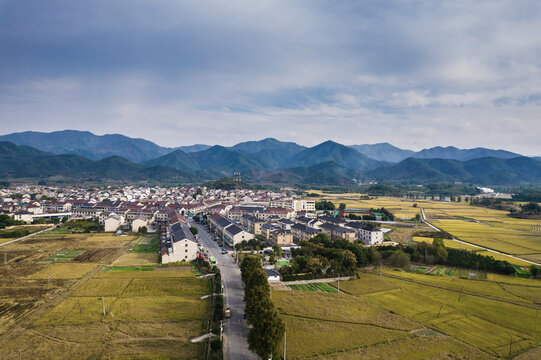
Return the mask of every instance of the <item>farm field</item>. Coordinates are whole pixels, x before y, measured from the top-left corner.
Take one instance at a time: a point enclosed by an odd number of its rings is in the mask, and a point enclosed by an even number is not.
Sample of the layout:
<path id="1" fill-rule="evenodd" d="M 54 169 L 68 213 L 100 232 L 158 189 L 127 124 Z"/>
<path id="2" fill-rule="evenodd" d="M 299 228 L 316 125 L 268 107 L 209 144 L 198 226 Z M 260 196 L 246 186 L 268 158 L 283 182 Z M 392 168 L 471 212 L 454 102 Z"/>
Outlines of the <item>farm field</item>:
<path id="1" fill-rule="evenodd" d="M 487 256 L 491 256 L 495 259 L 505 261 L 520 266 L 530 266 L 530 263 L 522 260 L 505 255 L 488 251 L 473 245 L 465 244 L 454 240 L 448 239 L 443 239 L 445 247 L 449 248 L 458 249 L 462 249 L 466 250 L 473 251 L 481 255 Z M 432 238 L 426 237 L 415 236 L 411 239 L 415 242 L 425 242 L 431 244 L 433 240 Z"/>
<path id="2" fill-rule="evenodd" d="M 281 291 L 273 290 L 272 295 L 273 302 L 282 314 L 286 326 L 287 338 L 287 358 L 296 359 L 314 358 L 321 359 L 356 359 L 360 358 L 413 359 L 459 358 L 466 359 L 490 359 L 491 356 L 456 340 L 427 329 L 421 324 L 385 310 L 378 306 L 370 304 L 358 297 L 341 293 L 329 293 L 305 291 Z"/>
<path id="3" fill-rule="evenodd" d="M 0 345 L 6 358 L 57 358 L 60 352 L 63 358 L 170 358 L 193 359 L 202 357 L 203 344 L 191 344 L 190 339 L 205 333 L 209 314 L 209 300 L 200 300 L 201 296 L 209 293 L 209 279 L 196 279 L 190 268 L 169 267 L 159 267 L 153 254 L 146 252 L 130 252 L 130 247 L 145 240 L 135 236 L 113 236 L 109 234 L 58 234 L 43 236 L 38 236 L 2 247 L 0 251 L 6 253 L 7 263 L 0 263 Z M 122 266 L 115 266 L 120 258 Z M 144 266 L 146 271 L 132 271 L 139 270 Z"/>
<path id="4" fill-rule="evenodd" d="M 506 211 L 496 210 L 475 206 L 471 206 L 465 202 L 448 202 L 416 199 L 415 200 L 393 197 L 379 197 L 368 200 L 360 200 L 361 194 L 330 194 L 318 192 L 321 196 L 317 200 L 329 200 L 337 204 L 343 202 L 349 207 L 374 208 L 385 207 L 395 214 L 398 219 L 402 218 L 409 219 L 416 215 L 423 208 L 429 222 L 441 229 L 450 233 L 458 239 L 477 245 L 520 257 L 533 262 L 541 263 L 541 235 L 540 231 L 534 231 L 534 227 L 541 226 L 541 220 L 521 219 L 509 217 Z M 405 230 L 399 229 L 394 231 L 397 235 L 389 234 L 393 241 L 404 242 L 410 241 L 414 230 Z M 503 259 L 520 266 L 529 266 L 529 263 L 512 260 Z M 412 206 L 417 203 L 417 208 Z"/>
<path id="5" fill-rule="evenodd" d="M 471 280 L 428 275 L 423 275 L 402 271 L 384 270 L 382 280 L 377 274 L 361 273 L 359 279 L 341 283 L 341 289 L 363 300 L 397 314 L 475 347 L 491 356 L 508 357 L 510 346 L 512 354 L 516 355 L 522 352 L 536 347 L 541 341 L 541 320 L 535 316 L 540 309 L 539 298 L 541 294 L 541 281 L 521 279 L 520 285 L 487 281 Z"/>
<path id="6" fill-rule="evenodd" d="M 335 288 L 325 283 L 307 283 L 309 284 L 289 285 L 288 286 L 289 288 L 293 290 L 308 291 L 318 291 L 335 293 L 339 291 Z"/>

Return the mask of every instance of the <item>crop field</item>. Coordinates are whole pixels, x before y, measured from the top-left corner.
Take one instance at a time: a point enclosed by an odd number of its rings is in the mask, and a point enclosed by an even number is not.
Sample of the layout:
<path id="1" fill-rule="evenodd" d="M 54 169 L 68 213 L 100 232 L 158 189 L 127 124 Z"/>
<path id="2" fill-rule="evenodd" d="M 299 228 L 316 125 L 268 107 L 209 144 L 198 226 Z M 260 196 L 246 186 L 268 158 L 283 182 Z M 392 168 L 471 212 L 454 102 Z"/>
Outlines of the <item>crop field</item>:
<path id="1" fill-rule="evenodd" d="M 289 288 L 293 290 L 308 291 L 318 291 L 335 293 L 339 291 L 335 288 L 331 286 L 326 283 L 307 283 L 309 284 L 288 285 Z"/>
<path id="2" fill-rule="evenodd" d="M 424 328 L 422 324 L 392 313 L 369 303 L 359 297 L 347 294 L 303 291 L 275 291 L 271 292 L 273 301 L 282 315 L 286 326 L 287 338 L 287 358 L 296 359 L 312 358 L 323 359 L 356 359 L 361 358 L 384 359 L 425 359 L 448 358 L 490 359 L 491 356 L 454 339 Z"/>
<path id="3" fill-rule="evenodd" d="M 541 233 L 533 228 L 541 226 L 541 220 L 523 219 L 508 217 L 508 212 L 469 205 L 465 202 L 447 202 L 416 199 L 415 200 L 391 197 L 380 197 L 368 200 L 360 200 L 361 194 L 323 194 L 319 192 L 322 196 L 318 200 L 324 199 L 332 201 L 336 204 L 345 202 L 348 207 L 371 208 L 385 207 L 395 214 L 398 219 L 409 219 L 415 216 L 423 207 L 428 220 L 434 225 L 450 233 L 457 238 L 470 243 L 516 256 L 534 262 L 541 263 Z M 393 241 L 408 242 L 415 229 L 398 229 L 389 235 Z M 520 266 L 529 266 L 529 262 L 506 258 L 501 259 Z M 495 258 L 500 257 L 495 254 L 489 254 Z M 417 207 L 412 206 L 417 203 Z"/>
<path id="4" fill-rule="evenodd" d="M 419 274 L 401 271 L 384 270 L 381 280 L 378 274 L 359 274 L 360 279 L 341 283 L 341 289 L 363 300 L 428 327 L 479 349 L 487 354 L 500 357 L 507 357 L 511 348 L 511 354 L 518 354 L 536 346 L 541 342 L 541 320 L 536 316 L 540 309 L 539 300 L 541 293 L 541 281 L 521 279 L 520 284 L 473 280 Z M 383 285 L 376 285 L 379 279 Z M 511 279 L 515 281 L 514 277 L 501 277 Z"/>
<path id="5" fill-rule="evenodd" d="M 203 344 L 191 344 L 190 339 L 205 333 L 209 314 L 209 300 L 200 300 L 201 296 L 209 293 L 209 279 L 196 279 L 189 268 L 161 267 L 153 253 L 142 251 L 130 251 L 135 243 L 143 244 L 144 240 L 135 236 L 113 236 L 109 234 L 54 234 L 34 237 L 1 247 L 0 258 L 0 347 L 5 358 L 57 358 L 61 353 L 63 358 L 170 358 L 193 359 L 202 357 Z"/>

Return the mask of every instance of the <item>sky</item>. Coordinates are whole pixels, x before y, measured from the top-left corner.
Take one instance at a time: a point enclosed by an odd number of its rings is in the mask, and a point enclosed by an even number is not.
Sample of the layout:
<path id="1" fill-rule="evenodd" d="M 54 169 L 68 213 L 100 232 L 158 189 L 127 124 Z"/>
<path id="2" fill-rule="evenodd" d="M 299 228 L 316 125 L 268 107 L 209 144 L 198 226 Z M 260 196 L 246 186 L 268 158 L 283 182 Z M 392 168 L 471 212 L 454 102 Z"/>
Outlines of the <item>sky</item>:
<path id="1" fill-rule="evenodd" d="M 263 1 L 95 0 L 91 1 L 55 0 L 0 0 L 0 134 L 25 131 L 87 130 L 97 134 L 117 133 L 142 138 L 170 147 L 198 143 L 227 145 L 270 137 L 312 146 L 330 139 L 347 145 L 384 142 L 414 150 L 435 146 L 486 147 L 511 150 L 526 155 L 541 155 L 541 1 L 290 1 Z"/>

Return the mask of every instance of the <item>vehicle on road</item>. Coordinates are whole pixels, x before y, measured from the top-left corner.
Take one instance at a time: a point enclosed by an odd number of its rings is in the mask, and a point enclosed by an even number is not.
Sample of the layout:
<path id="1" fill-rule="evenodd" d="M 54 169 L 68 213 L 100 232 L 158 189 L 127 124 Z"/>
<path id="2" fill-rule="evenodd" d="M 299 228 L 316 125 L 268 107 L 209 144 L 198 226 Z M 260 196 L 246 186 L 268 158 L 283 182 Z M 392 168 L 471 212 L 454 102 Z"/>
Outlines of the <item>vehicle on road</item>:
<path id="1" fill-rule="evenodd" d="M 224 247 L 222 250 L 222 254 L 227 254 L 227 251 Z"/>
<path id="2" fill-rule="evenodd" d="M 215 266 L 217 265 L 217 261 L 214 256 L 210 256 L 209 261 L 211 266 Z"/>
<path id="3" fill-rule="evenodd" d="M 225 309 L 225 318 L 230 318 L 231 316 L 231 312 L 229 307 Z"/>

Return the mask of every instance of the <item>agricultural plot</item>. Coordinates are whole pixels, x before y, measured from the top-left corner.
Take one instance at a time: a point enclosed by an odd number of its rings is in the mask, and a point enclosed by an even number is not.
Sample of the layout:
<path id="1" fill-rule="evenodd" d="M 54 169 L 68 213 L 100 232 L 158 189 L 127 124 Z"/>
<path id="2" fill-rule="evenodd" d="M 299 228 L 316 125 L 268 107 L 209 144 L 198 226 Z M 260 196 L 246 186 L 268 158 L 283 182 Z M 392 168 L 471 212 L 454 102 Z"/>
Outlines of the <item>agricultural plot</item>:
<path id="1" fill-rule="evenodd" d="M 376 305 L 370 304 L 358 297 L 346 294 L 338 293 L 275 291 L 271 292 L 273 301 L 282 315 L 286 326 L 287 336 L 287 357 L 293 359 L 315 358 L 320 359 L 357 359 L 361 358 L 376 359 L 425 359 L 448 358 L 489 359 L 491 356 L 456 340 L 426 329 L 420 324 L 398 315 L 389 312 Z"/>
<path id="2" fill-rule="evenodd" d="M 193 359 L 202 357 L 203 344 L 191 344 L 190 339 L 205 333 L 209 312 L 209 300 L 200 300 L 201 295 L 209 293 L 208 279 L 196 279 L 190 269 L 158 267 L 158 263 L 140 264 L 140 256 L 154 255 L 143 251 L 129 252 L 130 244 L 139 237 L 120 237 L 107 234 L 55 234 L 47 236 L 38 236 L 1 247 L 6 254 L 6 263 L 0 261 L 0 346 L 4 358 L 58 358 L 60 353 L 62 358 L 170 358 Z M 116 267 L 116 261 L 125 254 L 131 255 L 135 258 L 123 258 L 124 265 Z"/>
<path id="3" fill-rule="evenodd" d="M 541 236 L 539 235 L 521 232 L 511 229 L 495 227 L 484 224 L 459 220 L 433 220 L 434 225 L 449 232 L 459 239 L 475 244 L 514 255 L 524 255 L 528 254 L 541 253 Z"/>
<path id="4" fill-rule="evenodd" d="M 332 286 L 331 286 L 326 283 L 310 283 L 306 284 L 302 284 L 294 285 L 296 284 L 288 285 L 289 288 L 293 290 L 308 291 L 318 291 L 335 293 L 339 291 L 338 290 Z"/>
<path id="5" fill-rule="evenodd" d="M 541 220 L 521 219 L 509 217 L 508 212 L 472 206 L 464 202 L 448 202 L 424 200 L 419 199 L 412 201 L 408 199 L 388 197 L 380 197 L 368 200 L 358 200 L 362 194 L 322 194 L 321 199 L 331 200 L 335 203 L 345 202 L 348 207 L 373 208 L 386 207 L 399 218 L 409 219 L 419 212 L 419 208 L 423 208 L 427 217 L 431 223 L 460 239 L 470 243 L 520 257 L 527 260 L 541 263 L 541 233 L 532 229 L 541 226 Z M 407 242 L 411 240 L 411 234 L 413 230 L 397 229 L 390 234 L 391 240 L 399 242 Z M 530 266 L 527 262 L 510 258 L 500 258 L 520 266 Z M 413 203 L 417 203 L 417 208 L 413 207 Z M 457 244 L 450 244 L 451 247 Z"/>
<path id="6" fill-rule="evenodd" d="M 517 293 L 513 293 L 490 282 L 467 280 L 451 282 L 448 278 L 408 273 L 398 273 L 403 279 L 386 277 L 385 282 L 395 285 L 398 289 L 381 292 L 357 295 L 362 299 L 427 326 L 475 347 L 494 356 L 508 356 L 510 347 L 513 355 L 533 347 L 541 341 L 541 327 L 535 314 L 540 310 L 533 302 L 532 298 L 528 299 Z M 468 289 L 469 293 L 462 293 L 463 287 Z M 422 281 L 413 282 L 419 276 Z M 533 287 L 529 289 L 534 291 L 539 288 Z M 361 282 L 361 278 L 352 282 Z"/>

